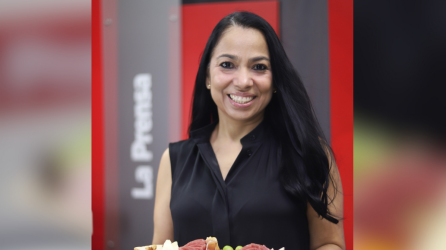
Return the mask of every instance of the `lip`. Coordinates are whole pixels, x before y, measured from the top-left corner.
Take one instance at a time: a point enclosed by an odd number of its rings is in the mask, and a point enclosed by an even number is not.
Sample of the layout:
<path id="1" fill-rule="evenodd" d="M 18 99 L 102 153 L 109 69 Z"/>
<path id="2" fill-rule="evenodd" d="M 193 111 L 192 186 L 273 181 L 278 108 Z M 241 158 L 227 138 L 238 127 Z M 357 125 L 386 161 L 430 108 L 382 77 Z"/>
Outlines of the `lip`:
<path id="1" fill-rule="evenodd" d="M 227 99 L 228 98 L 230 103 L 234 106 L 238 108 L 246 108 L 252 105 L 252 104 L 256 98 L 254 98 L 250 101 L 246 103 L 240 104 L 242 103 L 238 103 L 231 99 L 229 95 L 227 95 Z M 246 96 L 242 96 L 245 97 L 255 97 L 255 95 L 244 95 Z M 242 95 L 237 95 L 240 96 Z"/>

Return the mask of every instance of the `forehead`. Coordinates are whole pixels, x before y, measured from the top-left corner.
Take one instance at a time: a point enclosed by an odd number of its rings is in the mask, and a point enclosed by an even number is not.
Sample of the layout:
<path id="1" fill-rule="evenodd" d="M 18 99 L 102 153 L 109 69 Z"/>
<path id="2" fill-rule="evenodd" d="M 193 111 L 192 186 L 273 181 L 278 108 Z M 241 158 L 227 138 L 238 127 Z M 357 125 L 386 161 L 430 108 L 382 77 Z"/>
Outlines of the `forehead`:
<path id="1" fill-rule="evenodd" d="M 218 42 L 213 51 L 212 56 L 217 56 L 222 53 L 247 54 L 256 54 L 255 56 L 261 55 L 268 56 L 268 47 L 264 37 L 262 33 L 256 29 L 250 28 L 245 28 L 238 26 L 232 26 L 225 30 L 222 34 Z"/>

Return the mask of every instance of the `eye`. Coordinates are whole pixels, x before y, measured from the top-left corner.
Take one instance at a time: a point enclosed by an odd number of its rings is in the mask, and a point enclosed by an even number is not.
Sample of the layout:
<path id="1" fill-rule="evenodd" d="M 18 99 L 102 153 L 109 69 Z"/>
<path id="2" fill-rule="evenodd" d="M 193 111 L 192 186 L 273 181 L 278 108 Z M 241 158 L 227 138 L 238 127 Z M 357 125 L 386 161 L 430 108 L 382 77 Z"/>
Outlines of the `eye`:
<path id="1" fill-rule="evenodd" d="M 220 66 L 226 69 L 230 69 L 235 67 L 234 66 L 232 63 L 228 62 L 224 62 L 220 64 Z"/>
<path id="2" fill-rule="evenodd" d="M 254 65 L 253 69 L 257 71 L 263 71 L 268 69 L 266 65 L 262 64 L 258 64 Z"/>

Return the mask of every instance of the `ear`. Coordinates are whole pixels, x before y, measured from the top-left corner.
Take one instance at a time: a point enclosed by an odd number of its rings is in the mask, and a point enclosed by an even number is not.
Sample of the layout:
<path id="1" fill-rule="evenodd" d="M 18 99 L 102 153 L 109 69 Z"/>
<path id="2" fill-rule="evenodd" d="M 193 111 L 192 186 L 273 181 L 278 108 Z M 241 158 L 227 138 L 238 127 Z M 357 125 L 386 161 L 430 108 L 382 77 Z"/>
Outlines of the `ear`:
<path id="1" fill-rule="evenodd" d="M 210 80 L 208 76 L 206 78 L 206 88 L 209 89 L 210 89 Z"/>
<path id="2" fill-rule="evenodd" d="M 209 65 L 208 65 L 206 73 L 206 88 L 209 89 L 210 89 L 210 85 L 209 87 L 210 84 L 209 71 Z"/>

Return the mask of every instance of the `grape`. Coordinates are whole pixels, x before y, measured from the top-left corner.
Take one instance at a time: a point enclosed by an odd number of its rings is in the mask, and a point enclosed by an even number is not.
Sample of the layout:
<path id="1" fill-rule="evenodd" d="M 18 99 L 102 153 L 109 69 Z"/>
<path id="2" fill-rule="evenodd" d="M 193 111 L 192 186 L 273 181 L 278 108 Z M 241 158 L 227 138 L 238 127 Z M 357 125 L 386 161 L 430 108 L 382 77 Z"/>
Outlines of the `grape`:
<path id="1" fill-rule="evenodd" d="M 239 250 L 243 248 L 242 246 L 237 246 L 235 250 Z"/>
<path id="2" fill-rule="evenodd" d="M 233 248 L 231 246 L 227 245 L 225 246 L 224 246 L 222 250 L 233 250 Z"/>

